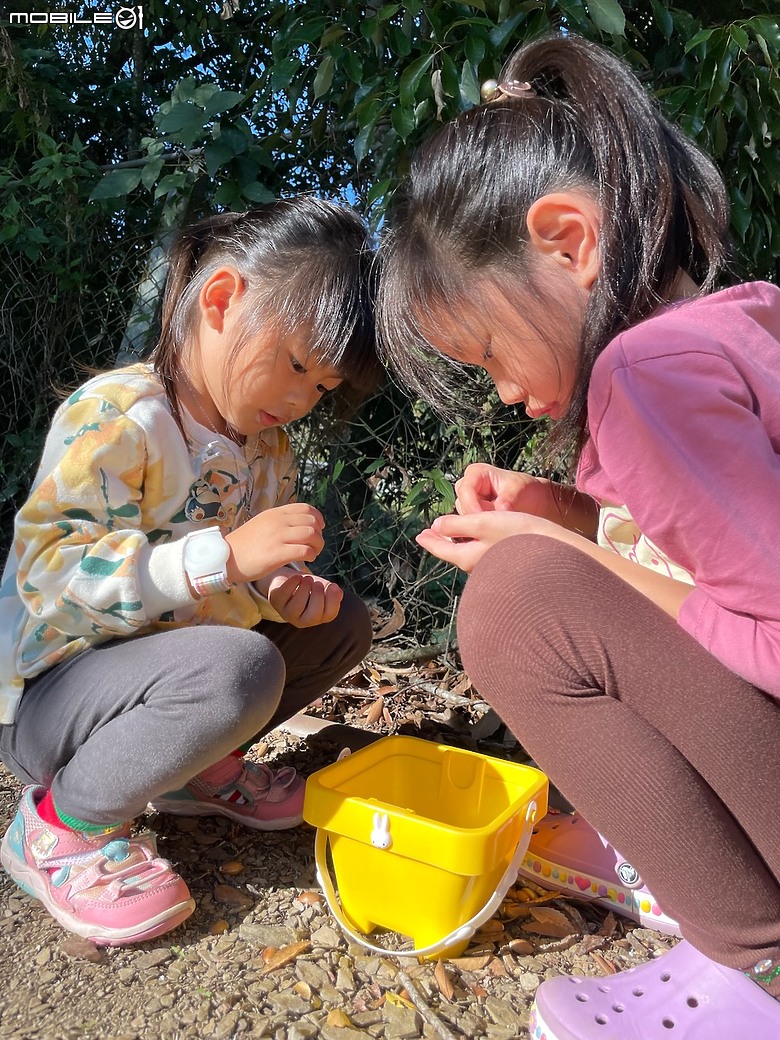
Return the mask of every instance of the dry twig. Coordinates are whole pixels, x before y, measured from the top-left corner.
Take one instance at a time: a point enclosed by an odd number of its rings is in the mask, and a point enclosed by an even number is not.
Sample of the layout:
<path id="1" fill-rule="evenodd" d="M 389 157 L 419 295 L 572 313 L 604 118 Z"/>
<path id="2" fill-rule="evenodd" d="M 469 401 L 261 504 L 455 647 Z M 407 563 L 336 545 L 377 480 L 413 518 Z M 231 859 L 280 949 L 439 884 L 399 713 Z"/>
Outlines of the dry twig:
<path id="1" fill-rule="evenodd" d="M 408 975 L 404 971 L 399 971 L 397 977 L 406 990 L 409 998 L 414 1004 L 426 1022 L 441 1040 L 456 1040 L 455 1036 L 435 1013 L 426 1002 Z"/>

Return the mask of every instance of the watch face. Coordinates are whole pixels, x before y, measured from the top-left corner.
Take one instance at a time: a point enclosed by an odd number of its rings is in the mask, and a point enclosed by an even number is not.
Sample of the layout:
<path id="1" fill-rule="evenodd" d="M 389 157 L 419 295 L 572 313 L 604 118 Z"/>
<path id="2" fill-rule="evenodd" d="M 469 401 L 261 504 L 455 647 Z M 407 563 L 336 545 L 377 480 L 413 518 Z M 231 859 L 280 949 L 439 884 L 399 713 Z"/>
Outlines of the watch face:
<path id="1" fill-rule="evenodd" d="M 185 548 L 185 563 L 189 566 L 195 566 L 204 574 L 207 570 L 219 570 L 228 560 L 230 553 L 229 547 L 219 531 L 215 528 L 209 530 L 208 535 L 204 534 L 194 538 L 188 538 Z"/>

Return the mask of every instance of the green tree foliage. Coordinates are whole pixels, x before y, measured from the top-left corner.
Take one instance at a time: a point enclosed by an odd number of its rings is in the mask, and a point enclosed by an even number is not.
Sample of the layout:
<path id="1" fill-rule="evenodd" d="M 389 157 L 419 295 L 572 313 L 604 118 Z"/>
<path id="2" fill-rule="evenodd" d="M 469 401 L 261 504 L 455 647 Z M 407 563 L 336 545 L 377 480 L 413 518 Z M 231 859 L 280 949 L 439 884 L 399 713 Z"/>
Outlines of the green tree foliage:
<path id="1" fill-rule="evenodd" d="M 150 345 L 164 271 L 164 248 L 172 227 L 214 209 L 243 209 L 277 195 L 310 190 L 355 201 L 377 228 L 417 144 L 433 126 L 478 101 L 480 82 L 495 75 L 520 41 L 558 27 L 598 40 L 625 56 L 675 120 L 714 154 L 729 180 L 735 243 L 744 276 L 779 279 L 780 219 L 776 204 L 780 182 L 780 33 L 774 0 L 499 0 L 338 3 L 334 0 L 220 0 L 213 5 L 145 0 L 142 23 L 126 30 L 111 26 L 0 25 L 0 256 L 4 293 L 0 312 L 4 397 L 0 486 L 3 532 L 26 490 L 54 402 L 51 389 L 83 379 L 84 366 L 107 366 Z M 510 466 L 526 451 L 527 429 L 512 413 L 490 411 L 484 428 L 465 438 L 387 386 L 331 452 L 313 448 L 314 428 L 300 435 L 309 457 L 305 479 L 334 517 L 334 566 L 374 575 L 392 558 L 397 581 L 425 584 L 429 579 L 410 539 L 426 509 L 447 508 L 449 480 L 467 460 L 495 452 Z M 54 1 L 49 10 L 86 10 L 76 5 Z M 432 597 L 439 609 L 443 586 Z"/>

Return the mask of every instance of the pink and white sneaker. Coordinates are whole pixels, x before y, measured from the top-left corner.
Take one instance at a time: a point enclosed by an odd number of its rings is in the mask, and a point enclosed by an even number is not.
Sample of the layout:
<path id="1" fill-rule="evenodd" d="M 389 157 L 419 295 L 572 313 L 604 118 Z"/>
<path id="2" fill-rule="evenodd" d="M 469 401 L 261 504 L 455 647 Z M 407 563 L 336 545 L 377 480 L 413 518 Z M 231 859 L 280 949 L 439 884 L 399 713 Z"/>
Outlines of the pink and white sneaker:
<path id="1" fill-rule="evenodd" d="M 155 811 L 187 816 L 222 815 L 254 829 L 275 830 L 295 827 L 302 822 L 305 782 L 291 766 L 274 770 L 265 765 L 247 761 L 241 757 L 230 755 L 196 776 L 181 789 L 159 796 L 149 804 Z"/>
<path id="2" fill-rule="evenodd" d="M 3 837 L 0 853 L 3 868 L 24 891 L 41 901 L 52 916 L 65 928 L 100 945 L 122 945 L 154 938 L 176 927 L 194 911 L 195 904 L 183 879 L 174 872 L 169 862 L 157 856 L 154 836 L 149 831 L 134 837 L 130 835 L 130 823 L 95 835 L 56 827 L 41 819 L 37 811 L 37 803 L 45 792 L 44 788 L 31 786 L 24 790 L 17 814 Z"/>
<path id="3" fill-rule="evenodd" d="M 597 831 L 580 815 L 551 811 L 535 825 L 527 850 L 518 872 L 542 886 L 588 898 L 619 914 L 629 917 L 645 927 L 676 936 L 680 935 L 678 923 L 663 911 L 635 868 Z"/>

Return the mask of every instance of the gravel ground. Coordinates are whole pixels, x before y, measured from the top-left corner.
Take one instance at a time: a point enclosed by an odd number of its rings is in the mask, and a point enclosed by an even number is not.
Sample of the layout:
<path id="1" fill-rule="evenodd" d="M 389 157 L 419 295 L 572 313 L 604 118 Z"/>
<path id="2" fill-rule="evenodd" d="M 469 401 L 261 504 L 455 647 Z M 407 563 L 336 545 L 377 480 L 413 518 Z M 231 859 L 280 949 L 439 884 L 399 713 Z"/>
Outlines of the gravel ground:
<path id="1" fill-rule="evenodd" d="M 219 817 L 194 819 L 149 814 L 141 822 L 157 832 L 159 849 L 186 878 L 197 904 L 196 912 L 180 928 L 152 942 L 124 948 L 99 948 L 66 932 L 0 871 L 0 1037 L 5 1040 L 189 1040 L 197 1038 L 272 1037 L 276 1040 L 359 1040 L 360 1036 L 386 1039 L 527 1038 L 528 1014 L 539 982 L 558 974 L 604 975 L 647 961 L 675 941 L 617 918 L 593 905 L 521 884 L 511 889 L 498 915 L 484 927 L 461 958 L 437 963 L 374 955 L 347 940 L 328 910 L 317 885 L 313 857 L 314 830 L 306 825 L 287 831 L 259 835 Z M 257 752 L 279 764 L 292 764 L 306 775 L 335 759 L 340 749 L 389 732 L 410 732 L 492 752 L 512 749 L 513 740 L 471 706 L 467 680 L 434 663 L 423 676 L 371 667 L 355 678 L 354 697 L 346 687 L 314 709 L 320 717 L 354 724 L 362 733 L 331 727 L 306 737 L 278 731 Z M 4 829 L 16 808 L 21 785 L 0 768 L 0 826 Z"/>

